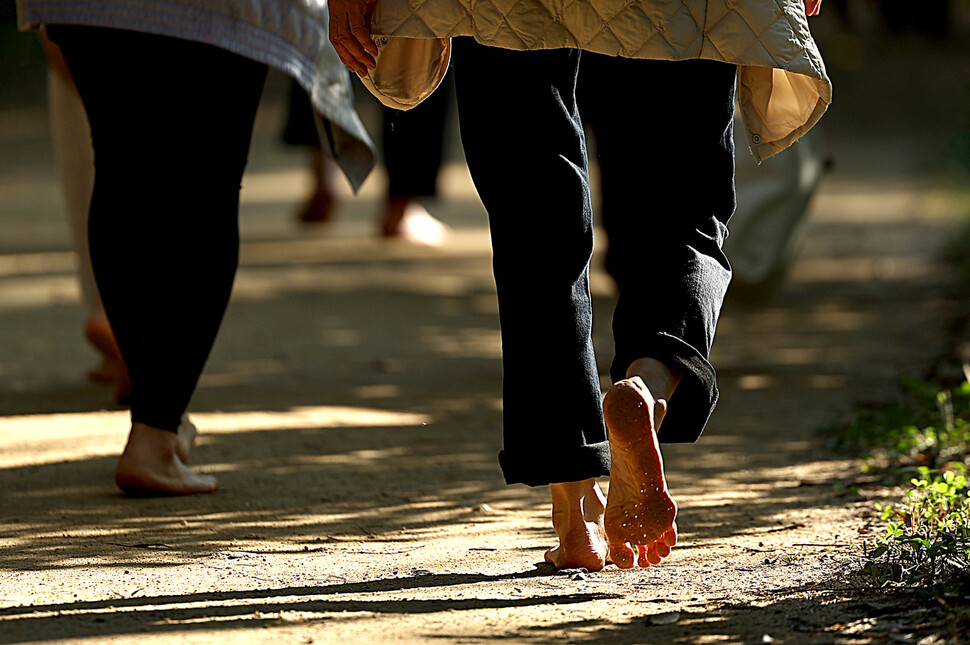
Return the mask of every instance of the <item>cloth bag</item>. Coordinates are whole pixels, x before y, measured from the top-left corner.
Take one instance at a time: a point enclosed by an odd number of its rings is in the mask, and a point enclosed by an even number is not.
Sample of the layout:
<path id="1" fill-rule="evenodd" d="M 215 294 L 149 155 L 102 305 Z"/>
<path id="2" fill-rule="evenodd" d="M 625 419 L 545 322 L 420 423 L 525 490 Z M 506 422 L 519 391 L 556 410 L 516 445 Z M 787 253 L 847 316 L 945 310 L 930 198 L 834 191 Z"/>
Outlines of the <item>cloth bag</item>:
<path id="1" fill-rule="evenodd" d="M 364 86 L 385 106 L 401 110 L 408 110 L 418 105 L 435 91 L 442 81 L 450 65 L 451 47 L 450 38 L 410 38 L 381 36 L 373 38 L 378 47 L 377 66 L 360 79 Z"/>

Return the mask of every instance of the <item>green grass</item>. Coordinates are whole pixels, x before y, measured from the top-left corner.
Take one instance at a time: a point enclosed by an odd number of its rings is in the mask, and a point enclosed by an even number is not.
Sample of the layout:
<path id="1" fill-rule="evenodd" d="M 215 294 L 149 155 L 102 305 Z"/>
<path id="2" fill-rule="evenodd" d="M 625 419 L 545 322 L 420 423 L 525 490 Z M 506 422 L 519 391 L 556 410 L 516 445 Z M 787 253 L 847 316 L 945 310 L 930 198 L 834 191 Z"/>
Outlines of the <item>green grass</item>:
<path id="1" fill-rule="evenodd" d="M 828 430 L 830 442 L 838 450 L 862 456 L 864 461 L 863 468 L 867 471 L 883 471 L 890 476 L 902 474 L 907 477 L 920 467 L 937 469 L 954 462 L 967 463 L 970 452 L 970 383 L 965 381 L 953 388 L 946 388 L 934 383 L 910 379 L 902 381 L 899 395 L 893 403 L 881 407 L 860 409 L 855 418 L 849 424 Z"/>
<path id="2" fill-rule="evenodd" d="M 866 552 L 866 572 L 876 586 L 900 585 L 913 588 L 934 596 L 965 598 L 970 586 L 970 493 L 967 478 L 967 468 L 961 463 L 955 462 L 945 470 L 937 471 L 923 467 L 919 468 L 919 476 L 910 480 L 911 488 L 906 491 L 903 503 L 876 506 L 885 525 L 885 533 L 877 537 L 877 548 Z"/>
<path id="3" fill-rule="evenodd" d="M 965 381 L 950 387 L 927 381 L 906 380 L 896 400 L 888 405 L 860 410 L 854 421 L 829 432 L 835 446 L 863 458 L 863 470 L 878 476 L 887 487 L 902 486 L 903 492 L 897 503 L 875 504 L 876 518 L 875 538 L 857 547 L 862 556 L 861 572 L 853 578 L 877 593 L 891 592 L 900 604 L 919 608 L 955 640 L 946 642 L 965 642 L 970 630 L 970 488 L 967 465 L 970 460 L 970 384 Z"/>

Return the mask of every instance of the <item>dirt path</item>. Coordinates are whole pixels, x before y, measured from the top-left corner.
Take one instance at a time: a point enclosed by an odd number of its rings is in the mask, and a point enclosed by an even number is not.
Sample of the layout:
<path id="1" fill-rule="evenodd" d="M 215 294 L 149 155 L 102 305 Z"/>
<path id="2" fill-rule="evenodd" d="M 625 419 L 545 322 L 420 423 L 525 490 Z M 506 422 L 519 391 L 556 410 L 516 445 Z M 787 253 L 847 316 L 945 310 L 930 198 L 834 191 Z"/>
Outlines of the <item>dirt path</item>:
<path id="1" fill-rule="evenodd" d="M 539 563 L 552 540 L 545 491 L 503 485 L 495 458 L 500 438 L 500 354 L 486 233 L 480 209 L 460 168 L 450 169 L 442 216 L 457 227 L 448 247 L 432 252 L 376 243 L 369 237 L 379 181 L 343 210 L 336 230 L 323 234 L 299 230 L 291 224 L 292 195 L 306 182 L 301 158 L 274 145 L 275 112 L 264 114 L 245 193 L 243 266 L 222 335 L 192 407 L 204 437 L 196 454 L 201 470 L 218 475 L 224 489 L 214 495 L 180 499 L 124 499 L 109 478 L 126 431 L 124 412 L 105 410 L 107 394 L 82 379 L 93 358 L 80 341 L 81 311 L 59 213 L 41 111 L 18 112 L 20 126 L 2 131 L 5 165 L 0 173 L 0 330 L 0 617 L 0 642 L 485 642 L 501 637 L 511 642 L 868 642 L 900 631 L 873 618 L 874 606 L 848 595 L 843 577 L 871 510 L 872 499 L 840 493 L 838 485 L 857 479 L 858 465 L 827 453 L 814 431 L 845 414 L 854 402 L 890 396 L 900 375 L 918 375 L 942 349 L 954 307 L 946 298 L 947 274 L 934 252 L 956 224 L 952 207 L 926 159 L 945 129 L 888 131 L 848 110 L 826 124 L 837 165 L 814 204 L 812 229 L 788 287 L 773 304 L 755 309 L 727 306 L 715 348 L 723 400 L 700 444 L 665 449 L 672 491 L 681 506 L 682 543 L 666 565 L 645 570 L 553 573 Z M 608 365 L 610 294 L 605 276 L 594 276 L 601 366 Z M 842 75 L 854 83 L 863 73 L 846 70 Z"/>

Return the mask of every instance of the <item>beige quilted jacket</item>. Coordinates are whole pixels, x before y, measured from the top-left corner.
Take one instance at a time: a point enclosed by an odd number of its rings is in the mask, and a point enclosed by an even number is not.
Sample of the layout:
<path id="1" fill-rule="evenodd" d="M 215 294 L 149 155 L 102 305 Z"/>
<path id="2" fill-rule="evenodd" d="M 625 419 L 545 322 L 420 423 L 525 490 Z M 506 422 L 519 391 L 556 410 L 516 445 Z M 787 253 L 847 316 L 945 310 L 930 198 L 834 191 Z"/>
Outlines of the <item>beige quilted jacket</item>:
<path id="1" fill-rule="evenodd" d="M 803 0 L 379 0 L 372 24 L 373 34 L 418 38 L 473 36 L 483 44 L 513 49 L 576 48 L 625 57 L 676 60 L 700 58 L 727 62 L 738 65 L 738 99 L 752 152 L 759 161 L 787 148 L 818 121 L 831 101 L 831 86 L 818 50 L 809 30 Z"/>

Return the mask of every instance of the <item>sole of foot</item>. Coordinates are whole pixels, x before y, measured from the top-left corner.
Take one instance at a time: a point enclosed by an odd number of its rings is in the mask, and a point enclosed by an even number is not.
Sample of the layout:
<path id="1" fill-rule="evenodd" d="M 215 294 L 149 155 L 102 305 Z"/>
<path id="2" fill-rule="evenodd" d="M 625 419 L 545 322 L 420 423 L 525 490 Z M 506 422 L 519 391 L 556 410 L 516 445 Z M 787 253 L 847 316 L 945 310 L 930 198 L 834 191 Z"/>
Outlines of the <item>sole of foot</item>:
<path id="1" fill-rule="evenodd" d="M 656 430 L 666 410 L 665 401 L 655 399 L 638 376 L 615 383 L 604 398 L 604 414 L 609 432 L 612 465 L 605 517 L 605 528 L 609 543 L 610 559 L 621 568 L 656 565 L 668 556 L 677 539 L 676 517 L 677 505 L 668 492 Z"/>

